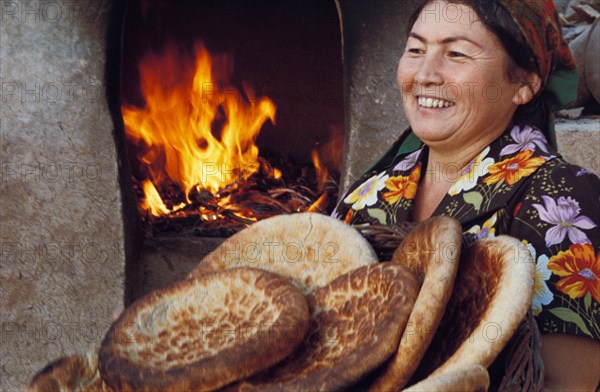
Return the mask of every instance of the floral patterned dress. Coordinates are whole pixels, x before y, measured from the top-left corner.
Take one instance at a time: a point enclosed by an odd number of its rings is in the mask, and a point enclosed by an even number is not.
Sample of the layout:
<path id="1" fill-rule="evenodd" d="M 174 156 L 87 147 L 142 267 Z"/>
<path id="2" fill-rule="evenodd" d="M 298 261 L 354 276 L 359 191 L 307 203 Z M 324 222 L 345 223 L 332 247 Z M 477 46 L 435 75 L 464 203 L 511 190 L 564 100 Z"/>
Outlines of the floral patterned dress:
<path id="1" fill-rule="evenodd" d="M 505 234 L 516 237 L 525 243 L 536 261 L 533 309 L 541 333 L 568 333 L 600 339 L 600 209 L 600 178 L 585 169 L 569 164 L 552 148 L 539 130 L 524 125 L 511 128 L 475 157 L 457 179 L 433 214 L 451 216 L 460 221 L 464 232 L 475 236 L 479 239 Z M 411 220 L 413 202 L 422 173 L 426 169 L 428 149 L 419 142 L 412 151 L 401 153 L 368 172 L 352 186 L 333 212 L 333 216 L 352 224 L 382 224 L 391 225 Z M 398 149 L 402 139 L 392 148 Z"/>

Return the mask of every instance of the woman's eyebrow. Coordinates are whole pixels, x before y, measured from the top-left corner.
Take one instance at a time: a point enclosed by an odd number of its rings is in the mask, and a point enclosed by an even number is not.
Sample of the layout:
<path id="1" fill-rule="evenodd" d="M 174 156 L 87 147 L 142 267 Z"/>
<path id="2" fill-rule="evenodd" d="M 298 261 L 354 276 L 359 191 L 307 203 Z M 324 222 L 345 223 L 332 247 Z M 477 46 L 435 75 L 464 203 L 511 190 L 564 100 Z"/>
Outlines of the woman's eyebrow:
<path id="1" fill-rule="evenodd" d="M 438 41 L 442 44 L 446 44 L 462 40 L 469 42 L 474 45 L 482 49 L 484 48 L 478 43 L 465 36 L 457 35 L 459 36 L 453 36 L 442 39 L 444 40 Z M 410 32 L 409 37 L 411 37 L 416 39 L 424 43 L 427 43 L 428 41 L 426 38 L 416 33 L 412 32 Z"/>

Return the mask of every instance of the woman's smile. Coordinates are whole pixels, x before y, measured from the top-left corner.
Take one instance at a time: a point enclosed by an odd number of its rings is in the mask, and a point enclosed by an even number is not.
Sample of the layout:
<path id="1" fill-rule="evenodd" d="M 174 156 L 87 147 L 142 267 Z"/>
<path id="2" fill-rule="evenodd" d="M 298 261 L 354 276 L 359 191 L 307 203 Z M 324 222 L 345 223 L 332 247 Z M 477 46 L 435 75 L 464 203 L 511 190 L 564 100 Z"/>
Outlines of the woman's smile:
<path id="1" fill-rule="evenodd" d="M 455 105 L 454 103 L 441 98 L 421 96 L 416 96 L 418 106 L 422 108 L 447 108 Z"/>

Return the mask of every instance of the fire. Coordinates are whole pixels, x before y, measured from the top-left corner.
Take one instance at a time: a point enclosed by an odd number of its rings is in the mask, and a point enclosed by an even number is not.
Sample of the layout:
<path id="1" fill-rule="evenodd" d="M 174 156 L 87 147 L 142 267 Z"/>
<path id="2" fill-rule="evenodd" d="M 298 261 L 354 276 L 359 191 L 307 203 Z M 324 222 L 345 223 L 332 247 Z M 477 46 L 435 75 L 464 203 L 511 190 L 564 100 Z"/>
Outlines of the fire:
<path id="1" fill-rule="evenodd" d="M 313 164 L 316 170 L 317 184 L 317 192 L 321 193 L 320 197 L 305 211 L 310 212 L 315 212 L 324 211 L 326 205 L 329 201 L 329 192 L 323 192 L 329 178 L 329 172 L 323 163 L 319 153 L 317 150 L 313 150 L 311 155 L 312 157 Z"/>
<path id="2" fill-rule="evenodd" d="M 263 125 L 268 121 L 275 123 L 276 106 L 270 98 L 257 96 L 246 84 L 239 90 L 228 81 L 233 69 L 232 58 L 224 55 L 212 55 L 198 43 L 191 58 L 186 58 L 173 46 L 167 48 L 162 55 L 148 55 L 139 64 L 141 92 L 145 103 L 143 107 L 123 105 L 122 112 L 128 140 L 140 165 L 135 171 L 134 184 L 141 199 L 139 206 L 143 219 L 153 231 L 168 232 L 172 222 L 176 227 L 174 231 L 187 228 L 202 235 L 228 235 L 261 219 L 278 214 L 306 211 L 313 212 L 326 212 L 336 200 L 337 182 L 333 177 L 339 174 L 341 159 L 341 129 L 330 128 L 331 139 L 312 152 L 313 167 L 298 165 L 275 153 L 279 168 L 273 167 L 265 157 L 260 155 L 256 140 Z"/>
<path id="3" fill-rule="evenodd" d="M 195 47 L 192 67 L 186 66 L 185 60 L 174 47 L 168 48 L 162 56 L 149 55 L 140 62 L 140 84 L 145 103 L 143 108 L 124 105 L 122 111 L 127 136 L 146 150 L 139 159 L 146 164 L 149 172 L 149 180 L 142 183 L 145 196 L 142 206 L 156 216 L 168 214 L 176 208 L 168 209 L 156 188 L 166 181 L 176 184 L 183 190 L 187 203 L 191 203 L 190 195 L 194 192 L 208 191 L 214 194 L 241 178 L 248 178 L 259 169 L 258 160 L 259 150 L 255 143 L 261 128 L 266 121 L 275 122 L 276 105 L 267 97 L 256 97 L 250 88 L 245 87 L 243 92 L 227 84 L 227 70 L 232 70 L 232 59 L 224 56 L 212 58 L 204 47 L 199 44 Z M 205 214 L 210 220 L 215 214 Z"/>
<path id="4" fill-rule="evenodd" d="M 150 209 L 151 213 L 156 216 L 165 215 L 170 212 L 166 205 L 163 202 L 158 192 L 152 182 L 147 180 L 142 183 L 145 196 L 146 196 L 142 203 L 142 209 Z"/>

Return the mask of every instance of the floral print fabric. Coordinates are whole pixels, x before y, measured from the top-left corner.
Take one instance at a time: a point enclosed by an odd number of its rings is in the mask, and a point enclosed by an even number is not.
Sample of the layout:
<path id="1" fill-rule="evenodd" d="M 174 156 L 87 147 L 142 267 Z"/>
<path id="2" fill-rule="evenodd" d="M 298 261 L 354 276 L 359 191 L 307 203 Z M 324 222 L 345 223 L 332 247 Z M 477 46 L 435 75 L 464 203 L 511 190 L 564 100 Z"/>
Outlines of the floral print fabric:
<path id="1" fill-rule="evenodd" d="M 433 214 L 450 216 L 460 220 L 464 232 L 480 239 L 506 234 L 516 237 L 525 243 L 536 263 L 534 292 L 532 307 L 542 333 L 570 333 L 600 339 L 600 179 L 586 170 L 567 163 L 554 151 L 540 131 L 523 124 L 510 129 L 467 164 Z M 392 225 L 411 220 L 413 202 L 421 176 L 426 170 L 428 150 L 425 145 L 414 151 L 399 155 L 390 163 L 377 167 L 355 183 L 341 200 L 333 215 L 351 224 L 379 224 Z"/>

